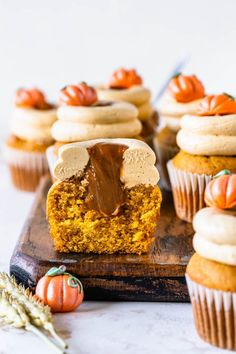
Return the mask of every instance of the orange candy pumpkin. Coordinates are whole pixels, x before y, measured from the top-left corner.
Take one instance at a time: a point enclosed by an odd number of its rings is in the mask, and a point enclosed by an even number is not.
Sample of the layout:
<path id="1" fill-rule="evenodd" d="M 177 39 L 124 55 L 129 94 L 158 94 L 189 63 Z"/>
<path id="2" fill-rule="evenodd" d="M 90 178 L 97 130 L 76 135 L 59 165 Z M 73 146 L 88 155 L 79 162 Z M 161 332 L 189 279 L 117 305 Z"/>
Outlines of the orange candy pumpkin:
<path id="1" fill-rule="evenodd" d="M 198 115 L 203 116 L 210 116 L 219 115 L 232 114 L 236 113 L 236 102 L 235 98 L 229 95 L 224 93 L 225 94 L 215 95 L 210 95 L 204 98 L 201 102 L 199 106 L 198 113 Z"/>
<path id="2" fill-rule="evenodd" d="M 44 277 L 41 278 L 38 283 L 36 289 L 36 296 L 44 302 L 44 304 L 50 306 L 52 312 L 69 312 L 74 310 L 79 307 L 83 300 L 84 295 L 82 283 L 77 278 L 66 272 L 66 269 L 63 265 L 58 268 L 54 267 L 49 270 Z"/>
<path id="3" fill-rule="evenodd" d="M 205 202 L 208 206 L 223 209 L 236 209 L 236 174 L 231 174 L 229 170 L 224 170 L 217 174 L 212 181 L 210 181 L 205 190 Z"/>
<path id="4" fill-rule="evenodd" d="M 22 88 L 17 90 L 15 97 L 15 102 L 16 106 L 24 108 L 29 108 L 44 109 L 48 106 L 47 105 L 44 94 L 39 90 L 35 88 L 33 89 L 24 89 Z"/>
<path id="5" fill-rule="evenodd" d="M 178 102 L 186 103 L 195 100 L 203 98 L 205 95 L 205 90 L 203 85 L 199 79 L 194 75 L 187 76 L 180 73 L 174 76 L 171 80 L 168 86 L 167 91 L 170 96 L 171 96 Z"/>
<path id="6" fill-rule="evenodd" d="M 89 86 L 85 83 L 81 83 L 77 85 L 69 85 L 64 88 L 60 91 L 59 103 L 62 105 L 81 106 L 90 106 L 95 103 L 96 103 L 98 99 L 96 90 L 93 87 Z"/>
<path id="7" fill-rule="evenodd" d="M 127 70 L 123 68 L 116 70 L 112 75 L 109 81 L 108 86 L 110 88 L 122 89 L 126 89 L 131 87 L 135 85 L 141 85 L 142 83 L 142 78 L 137 74 L 136 70 L 132 69 L 131 70 Z"/>

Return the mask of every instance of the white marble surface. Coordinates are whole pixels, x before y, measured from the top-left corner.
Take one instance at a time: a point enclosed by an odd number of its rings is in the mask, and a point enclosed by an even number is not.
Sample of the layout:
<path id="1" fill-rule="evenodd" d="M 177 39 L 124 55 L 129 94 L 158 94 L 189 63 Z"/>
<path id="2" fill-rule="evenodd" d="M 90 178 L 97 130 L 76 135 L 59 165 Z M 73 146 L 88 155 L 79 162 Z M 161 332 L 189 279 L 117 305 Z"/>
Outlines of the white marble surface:
<path id="1" fill-rule="evenodd" d="M 199 339 L 194 328 L 190 304 L 178 304 L 158 303 L 84 302 L 78 311 L 70 314 L 55 315 L 55 325 L 58 331 L 69 343 L 68 354 L 120 354 L 124 353 L 131 354 L 172 354 L 176 353 L 207 354 L 226 352 L 210 346 Z M 18 236 L 33 200 L 33 194 L 18 192 L 12 188 L 4 165 L 0 162 L 0 236 L 1 240 L 0 247 L 0 270 L 7 271 L 11 254 Z M 32 334 L 0 325 L 0 354 L 43 354 L 53 354 L 52 350 Z"/>

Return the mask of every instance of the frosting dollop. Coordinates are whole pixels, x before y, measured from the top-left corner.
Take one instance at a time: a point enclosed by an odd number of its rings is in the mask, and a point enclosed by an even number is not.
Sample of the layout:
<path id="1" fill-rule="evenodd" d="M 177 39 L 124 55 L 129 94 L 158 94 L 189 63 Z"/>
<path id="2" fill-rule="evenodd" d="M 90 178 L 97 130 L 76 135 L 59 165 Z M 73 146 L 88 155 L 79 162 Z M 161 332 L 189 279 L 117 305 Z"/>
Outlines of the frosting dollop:
<path id="1" fill-rule="evenodd" d="M 101 143 L 122 145 L 127 147 L 123 154 L 123 161 L 120 175 L 120 179 L 126 188 L 131 188 L 139 184 L 152 185 L 156 185 L 159 180 L 159 174 L 157 169 L 155 166 L 156 158 L 152 149 L 145 143 L 141 141 L 133 139 L 97 139 L 78 143 L 66 144 L 59 149 L 59 157 L 54 167 L 54 176 L 60 180 L 63 180 L 81 174 L 88 164 L 90 158 L 88 149 L 97 144 Z"/>
<path id="2" fill-rule="evenodd" d="M 87 84 L 83 82 L 77 85 L 69 85 L 65 87 L 60 91 L 59 102 L 61 105 L 76 106 L 90 106 L 97 102 L 97 94 L 96 90 L 92 87 L 87 85 Z"/>
<path id="3" fill-rule="evenodd" d="M 158 109 L 165 124 L 169 129 L 175 132 L 178 132 L 180 128 L 180 122 L 182 117 L 187 114 L 190 115 L 196 114 L 200 103 L 202 99 L 198 99 L 190 102 L 182 103 L 177 101 L 172 97 L 166 93 L 162 98 L 159 103 Z"/>
<path id="4" fill-rule="evenodd" d="M 122 89 L 129 88 L 136 85 L 142 85 L 142 79 L 138 74 L 135 69 L 131 69 L 129 70 L 122 68 L 120 68 L 114 72 L 109 80 L 108 87 L 111 88 L 115 88 Z"/>
<path id="5" fill-rule="evenodd" d="M 200 210 L 195 216 L 193 222 L 193 226 L 196 233 L 195 234 L 193 240 L 193 245 L 196 252 L 201 256 L 205 258 L 225 264 L 236 266 L 236 211 L 230 210 L 221 210 L 217 208 L 209 207 Z"/>
<path id="6" fill-rule="evenodd" d="M 52 135 L 55 140 L 63 142 L 70 142 L 101 138 L 112 138 L 133 137 L 138 136 L 142 129 L 141 124 L 137 118 L 138 113 L 136 108 L 131 104 L 124 102 L 98 102 L 97 104 L 89 107 L 81 106 L 63 106 L 58 108 L 58 121 L 53 124 L 52 131 Z"/>
<path id="7" fill-rule="evenodd" d="M 188 153 L 196 155 L 205 155 L 212 156 L 216 155 L 227 156 L 232 156 L 236 155 L 236 114 L 230 114 L 232 115 L 216 116 L 207 116 L 203 117 L 189 115 L 185 115 L 181 120 L 181 129 L 177 135 L 177 143 L 181 149 Z"/>
<path id="8" fill-rule="evenodd" d="M 36 142 L 39 143 L 45 143 L 47 144 L 54 141 L 51 134 L 51 125 L 55 122 L 57 118 L 56 113 L 56 109 L 52 108 L 53 109 L 43 110 L 31 108 L 24 108 L 16 107 L 13 112 L 13 117 L 11 123 L 11 130 L 14 135 L 23 140 Z"/>

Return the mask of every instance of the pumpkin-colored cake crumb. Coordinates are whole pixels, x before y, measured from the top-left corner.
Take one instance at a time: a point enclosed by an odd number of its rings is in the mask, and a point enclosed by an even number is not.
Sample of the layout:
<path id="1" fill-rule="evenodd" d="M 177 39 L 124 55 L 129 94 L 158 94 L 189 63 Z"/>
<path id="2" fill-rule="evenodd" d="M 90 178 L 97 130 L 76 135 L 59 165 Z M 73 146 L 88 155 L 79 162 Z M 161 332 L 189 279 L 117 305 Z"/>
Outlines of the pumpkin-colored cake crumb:
<path id="1" fill-rule="evenodd" d="M 88 183 L 85 175 L 80 179 L 74 176 L 70 179 L 55 183 L 51 188 L 48 194 L 47 205 L 47 216 L 49 223 L 51 235 L 54 241 L 56 251 L 63 252 L 106 253 L 140 254 L 148 252 L 155 239 L 155 235 L 162 197 L 158 186 L 149 186 L 139 185 L 127 190 L 127 194 L 126 203 L 120 207 L 119 215 L 106 216 L 102 216 L 99 212 L 86 208 L 85 199 L 88 193 L 87 190 Z"/>
<path id="2" fill-rule="evenodd" d="M 236 156 L 201 156 L 189 154 L 181 150 L 173 159 L 173 163 L 176 168 L 189 172 L 198 174 L 215 175 L 220 171 L 224 169 L 228 169 L 232 172 L 236 173 Z"/>
<path id="3" fill-rule="evenodd" d="M 31 141 L 27 141 L 19 138 L 14 135 L 10 135 L 6 142 L 7 146 L 13 148 L 13 149 L 17 149 L 29 152 L 37 152 L 44 153 L 48 147 L 52 144 L 51 142 L 47 144 L 44 143 L 42 144 L 35 142 Z"/>
<path id="4" fill-rule="evenodd" d="M 235 274 L 236 270 L 236 266 L 233 266 L 206 259 L 206 258 L 202 257 L 196 253 L 194 253 L 189 262 L 186 271 L 191 280 L 208 288 L 213 289 L 230 292 L 236 292 L 236 279 Z"/>

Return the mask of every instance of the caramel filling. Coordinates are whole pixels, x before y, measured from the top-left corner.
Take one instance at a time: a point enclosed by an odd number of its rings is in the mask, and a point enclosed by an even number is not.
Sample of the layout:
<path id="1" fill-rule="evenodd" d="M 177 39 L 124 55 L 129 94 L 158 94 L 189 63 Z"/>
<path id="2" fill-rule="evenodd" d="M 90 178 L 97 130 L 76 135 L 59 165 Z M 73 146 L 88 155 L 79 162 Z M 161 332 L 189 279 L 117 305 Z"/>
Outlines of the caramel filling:
<path id="1" fill-rule="evenodd" d="M 117 215 L 121 206 L 126 202 L 126 193 L 123 185 L 120 180 L 120 176 L 123 160 L 123 155 L 128 146 L 123 145 L 104 143 L 99 143 L 87 149 L 90 156 L 90 160 L 86 170 L 88 182 L 88 194 L 85 201 L 87 207 L 91 210 L 96 210 L 101 214 L 106 216 Z"/>

